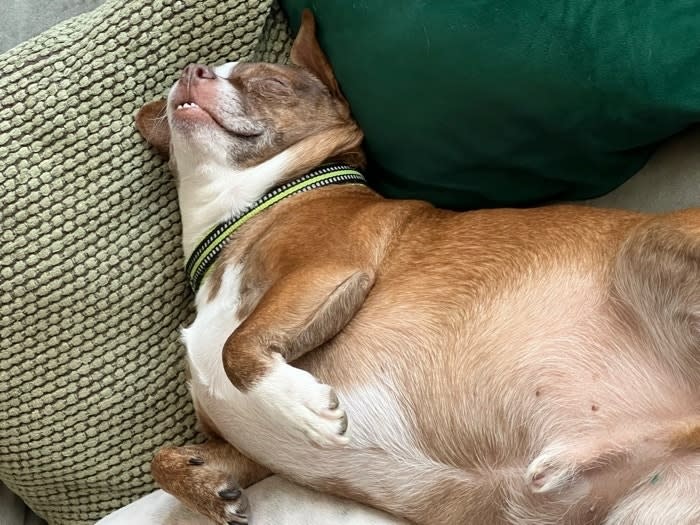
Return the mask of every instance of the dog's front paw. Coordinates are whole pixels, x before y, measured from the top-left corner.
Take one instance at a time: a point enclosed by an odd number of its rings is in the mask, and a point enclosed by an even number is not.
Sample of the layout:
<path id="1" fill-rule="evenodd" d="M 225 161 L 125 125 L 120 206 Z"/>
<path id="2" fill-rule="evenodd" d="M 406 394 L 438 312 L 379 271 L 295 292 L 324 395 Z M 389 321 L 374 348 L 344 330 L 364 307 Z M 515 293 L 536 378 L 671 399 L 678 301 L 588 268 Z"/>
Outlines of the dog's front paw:
<path id="1" fill-rule="evenodd" d="M 221 485 L 216 489 L 216 503 L 215 508 L 219 508 L 219 520 L 227 525 L 242 524 L 248 524 L 249 516 L 249 505 L 248 500 L 245 494 L 237 485 L 235 479 L 229 478 Z"/>
<path id="2" fill-rule="evenodd" d="M 337 395 L 329 385 L 321 384 L 308 372 L 290 366 L 279 357 L 269 372 L 249 393 L 261 406 L 268 416 L 274 420 L 277 425 L 282 425 L 292 432 L 303 435 L 315 445 L 322 447 L 341 446 L 347 444 L 349 440 L 346 434 L 348 423 L 346 414 L 340 405 Z"/>
<path id="3" fill-rule="evenodd" d="M 237 480 L 227 472 L 224 465 L 209 457 L 197 445 L 191 446 L 165 448 L 158 451 L 152 465 L 152 470 L 162 488 L 177 497 L 190 509 L 206 516 L 218 525 L 240 525 L 249 523 L 250 508 L 247 497 L 238 484 Z"/>

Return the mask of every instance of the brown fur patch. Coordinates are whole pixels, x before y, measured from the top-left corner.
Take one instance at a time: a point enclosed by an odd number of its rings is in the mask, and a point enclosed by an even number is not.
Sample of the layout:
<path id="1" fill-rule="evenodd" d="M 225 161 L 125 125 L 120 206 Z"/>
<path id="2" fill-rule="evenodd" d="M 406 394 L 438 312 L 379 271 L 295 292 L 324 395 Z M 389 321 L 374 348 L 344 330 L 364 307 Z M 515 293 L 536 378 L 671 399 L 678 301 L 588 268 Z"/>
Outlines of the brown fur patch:
<path id="1" fill-rule="evenodd" d="M 364 166 L 365 158 L 360 147 L 363 137 L 362 132 L 352 119 L 346 101 L 328 89 L 314 74 L 306 69 L 267 64 L 238 64 L 229 80 L 234 86 L 246 109 L 246 116 L 255 122 L 274 122 L 274 137 L 260 142 L 257 146 L 240 150 L 245 153 L 236 155 L 237 164 L 243 168 L 255 166 L 303 140 L 306 146 L 297 148 L 299 152 L 309 155 L 312 160 L 299 162 L 289 175 L 315 167 L 321 162 L 318 158 L 319 152 L 328 161 L 344 162 L 357 167 Z M 284 82 L 289 88 L 280 88 L 278 82 Z M 306 118 L 311 114 L 315 115 L 313 119 Z"/>
<path id="2" fill-rule="evenodd" d="M 271 363 L 270 357 L 272 352 L 278 352 L 287 361 L 292 361 L 307 352 L 316 348 L 337 334 L 353 316 L 362 303 L 372 285 L 373 279 L 369 272 L 341 266 L 337 267 L 326 266 L 310 268 L 304 271 L 284 275 L 270 287 L 255 309 L 229 338 L 224 347 L 223 357 L 225 370 L 235 387 L 242 391 L 246 391 L 264 376 Z"/>
<path id="3" fill-rule="evenodd" d="M 340 88 L 336 79 L 329 61 L 321 49 L 316 36 L 316 26 L 314 16 L 310 10 L 305 9 L 302 14 L 302 19 L 299 32 L 296 37 L 291 50 L 290 55 L 291 62 L 309 71 L 322 81 L 333 97 L 342 102 L 347 110 L 347 116 L 349 116 L 349 107 L 341 92 Z"/>
<path id="4" fill-rule="evenodd" d="M 693 451 L 700 451 L 700 420 L 697 420 L 688 422 L 681 428 L 674 432 L 671 438 L 670 442 L 673 449 L 679 451 L 684 451 L 688 452 Z"/>

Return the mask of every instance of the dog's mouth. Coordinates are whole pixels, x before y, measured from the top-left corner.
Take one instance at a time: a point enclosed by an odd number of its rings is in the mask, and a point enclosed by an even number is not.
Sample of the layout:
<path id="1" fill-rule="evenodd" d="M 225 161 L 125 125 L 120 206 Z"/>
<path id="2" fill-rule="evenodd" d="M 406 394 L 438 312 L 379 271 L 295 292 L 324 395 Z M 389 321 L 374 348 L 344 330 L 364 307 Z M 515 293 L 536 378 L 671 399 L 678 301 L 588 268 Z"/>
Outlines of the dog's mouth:
<path id="1" fill-rule="evenodd" d="M 263 131 L 259 126 L 251 125 L 251 121 L 243 115 L 237 117 L 231 111 L 221 110 L 216 98 L 222 95 L 217 92 L 217 88 L 209 84 L 195 86 L 179 81 L 175 86 L 170 97 L 170 117 L 175 125 L 179 125 L 184 130 L 190 131 L 195 127 L 214 127 L 226 133 L 241 137 L 252 138 L 261 135 Z"/>
<path id="2" fill-rule="evenodd" d="M 202 109 L 197 103 L 193 102 L 185 102 L 176 106 L 176 111 L 183 110 L 191 109 L 195 109 L 202 110 Z"/>
<path id="3" fill-rule="evenodd" d="M 179 80 L 174 87 L 169 98 L 172 119 L 185 123 L 198 123 L 208 125 L 214 124 L 220 127 L 222 127 L 216 118 L 213 111 L 211 98 L 215 95 L 210 86 L 201 86 L 190 85 L 190 83 Z"/>
<path id="4" fill-rule="evenodd" d="M 173 115 L 177 119 L 182 118 L 191 121 L 193 120 L 203 122 L 212 123 L 221 127 L 220 125 L 210 111 L 191 99 L 187 100 L 173 102 L 172 107 L 174 108 Z"/>
<path id="5" fill-rule="evenodd" d="M 216 114 L 209 109 L 190 99 L 182 102 L 173 102 L 173 106 L 174 110 L 172 116 L 174 121 L 179 121 L 189 127 L 193 124 L 205 126 L 213 126 L 227 133 L 233 132 L 221 119 L 217 118 Z"/>

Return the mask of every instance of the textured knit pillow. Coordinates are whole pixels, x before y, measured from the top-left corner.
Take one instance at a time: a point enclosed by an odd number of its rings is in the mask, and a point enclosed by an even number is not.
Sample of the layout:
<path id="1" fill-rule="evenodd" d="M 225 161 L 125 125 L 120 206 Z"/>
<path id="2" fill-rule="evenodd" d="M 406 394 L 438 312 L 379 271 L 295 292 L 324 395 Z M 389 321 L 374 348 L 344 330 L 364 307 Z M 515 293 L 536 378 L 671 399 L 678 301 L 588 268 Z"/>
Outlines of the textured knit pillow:
<path id="1" fill-rule="evenodd" d="M 302 7 L 313 6 L 318 23 L 320 40 L 365 135 L 373 185 L 389 197 L 420 197 L 444 206 L 458 208 L 528 204 L 550 199 L 574 199 L 594 197 L 615 187 L 642 167 L 657 143 L 700 119 L 700 11 L 697 0 L 626 0 L 535 0 L 471 1 L 381 0 L 358 2 L 343 0 L 280 0 L 293 26 L 297 25 Z"/>
<path id="2" fill-rule="evenodd" d="M 73 19 L 0 57 L 0 478 L 51 524 L 88 524 L 152 489 L 149 465 L 153 452 L 165 442 L 180 443 L 197 439 L 177 331 L 190 318 L 192 301 L 182 271 L 176 192 L 165 167 L 135 131 L 133 116 L 140 105 L 165 92 L 183 67 L 191 61 L 215 63 L 231 59 L 279 60 L 287 54 L 289 39 L 284 19 L 271 0 L 112 0 L 94 12 Z"/>

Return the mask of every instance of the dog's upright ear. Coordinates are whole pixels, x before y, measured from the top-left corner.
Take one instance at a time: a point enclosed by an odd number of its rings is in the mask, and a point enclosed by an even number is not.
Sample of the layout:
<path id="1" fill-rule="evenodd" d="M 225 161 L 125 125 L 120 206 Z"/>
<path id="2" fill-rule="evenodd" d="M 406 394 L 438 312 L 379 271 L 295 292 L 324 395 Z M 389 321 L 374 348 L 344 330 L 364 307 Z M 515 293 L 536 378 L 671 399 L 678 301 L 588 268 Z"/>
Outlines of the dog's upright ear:
<path id="1" fill-rule="evenodd" d="M 169 156 L 170 140 L 170 130 L 166 112 L 167 104 L 166 99 L 159 99 L 146 104 L 136 113 L 136 127 L 147 142 L 151 144 L 159 153 L 167 158 Z"/>
<path id="2" fill-rule="evenodd" d="M 329 61 L 322 50 L 316 37 L 316 26 L 314 17 L 310 9 L 305 9 L 302 14 L 302 22 L 298 33 L 295 39 L 291 50 L 290 57 L 292 63 L 309 71 L 322 81 L 329 90 L 333 96 L 339 99 L 347 105 L 347 102 L 341 92 Z"/>

